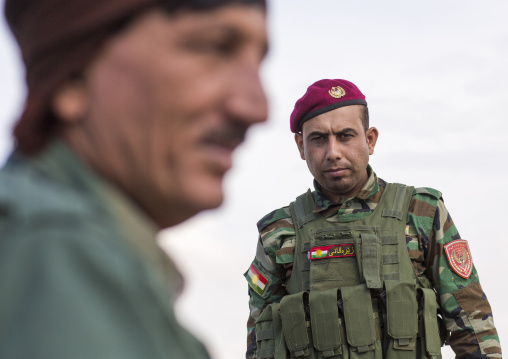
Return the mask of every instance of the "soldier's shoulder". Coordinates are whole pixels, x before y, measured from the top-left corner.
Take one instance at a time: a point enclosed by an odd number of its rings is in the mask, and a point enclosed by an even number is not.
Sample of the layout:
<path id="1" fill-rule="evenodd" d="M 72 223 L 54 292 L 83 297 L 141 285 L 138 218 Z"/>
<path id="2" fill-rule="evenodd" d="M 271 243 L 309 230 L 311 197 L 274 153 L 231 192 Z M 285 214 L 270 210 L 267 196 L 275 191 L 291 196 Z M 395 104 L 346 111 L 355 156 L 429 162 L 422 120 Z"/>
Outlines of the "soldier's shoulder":
<path id="1" fill-rule="evenodd" d="M 413 187 L 412 195 L 413 199 L 418 199 L 426 201 L 434 201 L 442 199 L 442 194 L 439 190 L 429 187 Z M 384 188 L 388 185 L 403 187 L 411 187 L 401 183 L 388 183 L 381 179 L 379 179 L 380 186 Z"/>
<path id="2" fill-rule="evenodd" d="M 413 191 L 413 197 L 418 198 L 431 198 L 435 200 L 443 199 L 442 198 L 442 193 L 439 191 L 433 188 L 429 187 L 415 187 Z"/>
<path id="3" fill-rule="evenodd" d="M 291 214 L 289 209 L 289 205 L 281 208 L 272 211 L 261 218 L 257 223 L 257 225 L 258 231 L 262 231 L 264 229 L 268 226 L 280 220 L 291 218 Z"/>

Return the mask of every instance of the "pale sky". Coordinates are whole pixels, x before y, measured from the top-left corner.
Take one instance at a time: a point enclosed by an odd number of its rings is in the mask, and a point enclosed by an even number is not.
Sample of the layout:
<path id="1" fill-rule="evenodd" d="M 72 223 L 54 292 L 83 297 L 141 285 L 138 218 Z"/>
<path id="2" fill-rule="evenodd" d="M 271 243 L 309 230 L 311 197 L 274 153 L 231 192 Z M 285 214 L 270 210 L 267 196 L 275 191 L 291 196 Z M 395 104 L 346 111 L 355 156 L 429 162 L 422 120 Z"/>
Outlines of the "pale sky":
<path id="1" fill-rule="evenodd" d="M 506 21 L 508 2 L 502 0 L 484 1 L 367 1 L 316 0 L 311 2 L 300 0 L 268 0 L 271 49 L 263 70 L 263 78 L 270 102 L 270 121 L 251 130 L 247 141 L 235 156 L 235 166 L 226 179 L 225 188 L 227 199 L 220 209 L 204 213 L 178 227 L 161 233 L 161 243 L 179 264 L 187 279 L 186 289 L 176 309 L 182 322 L 206 342 L 216 358 L 232 359 L 244 357 L 248 308 L 247 283 L 242 276 L 254 257 L 257 240 L 256 222 L 269 211 L 286 205 L 313 184 L 304 161 L 300 160 L 289 126 L 289 117 L 295 102 L 315 80 L 325 78 L 342 78 L 354 82 L 367 97 L 372 125 L 378 128 L 380 135 L 371 163 L 376 173 L 386 181 L 432 187 L 442 191 L 445 203 L 462 237 L 468 240 L 483 288 L 490 300 L 503 348 L 508 351 L 508 313 L 503 305 L 508 292 L 504 287 L 504 254 L 508 252 L 508 241 L 504 240 L 504 220 L 503 205 L 508 202 L 508 193 L 503 189 L 507 172 L 508 114 L 508 28 Z M 11 146 L 10 127 L 21 110 L 24 93 L 19 56 L 1 18 L 0 30 L 0 161 L 4 160 Z M 446 349 L 444 358 L 453 358 L 453 354 Z"/>

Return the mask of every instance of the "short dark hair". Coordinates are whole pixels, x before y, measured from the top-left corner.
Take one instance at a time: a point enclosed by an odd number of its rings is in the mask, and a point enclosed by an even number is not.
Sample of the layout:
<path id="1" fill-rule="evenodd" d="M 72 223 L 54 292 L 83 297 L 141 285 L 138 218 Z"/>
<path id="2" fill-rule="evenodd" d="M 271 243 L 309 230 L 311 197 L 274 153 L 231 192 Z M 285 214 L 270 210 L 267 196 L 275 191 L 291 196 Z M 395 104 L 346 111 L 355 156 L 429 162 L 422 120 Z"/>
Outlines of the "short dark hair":
<path id="1" fill-rule="evenodd" d="M 367 131 L 369 127 L 369 113 L 368 108 L 367 106 L 363 106 L 362 112 L 361 114 L 361 118 L 364 129 L 364 131 Z"/>

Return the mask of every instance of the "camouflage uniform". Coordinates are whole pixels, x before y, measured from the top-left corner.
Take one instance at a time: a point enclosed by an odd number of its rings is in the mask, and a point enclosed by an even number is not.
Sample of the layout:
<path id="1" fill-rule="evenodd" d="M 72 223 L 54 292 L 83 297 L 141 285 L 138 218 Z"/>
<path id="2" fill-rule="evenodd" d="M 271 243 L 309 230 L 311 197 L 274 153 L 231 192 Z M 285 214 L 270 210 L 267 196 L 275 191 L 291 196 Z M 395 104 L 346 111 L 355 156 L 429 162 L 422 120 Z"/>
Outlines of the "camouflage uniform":
<path id="1" fill-rule="evenodd" d="M 444 248 L 445 244 L 461 238 L 443 202 L 440 192 L 429 188 L 414 189 L 408 212 L 406 236 L 407 248 L 416 273 L 426 275 L 439 295 L 442 312 L 447 328 L 451 333 L 449 343 L 458 358 L 501 358 L 500 342 L 494 324 L 490 305 L 481 287 L 476 270 L 473 265 L 471 275 L 467 279 L 460 276 L 450 267 Z M 294 261 L 295 231 L 289 208 L 285 207 L 268 214 L 258 222 L 258 229 L 260 234 L 256 256 L 252 264 L 254 270 L 266 274 L 267 282 L 262 291 L 256 291 L 249 285 L 250 305 L 250 316 L 248 321 L 247 358 L 256 358 L 256 336 L 254 324 L 262 311 L 269 303 L 279 302 L 286 293 L 284 285 L 290 278 Z M 318 183 L 314 180 L 315 192 L 313 192 L 316 204 L 315 212 L 320 212 L 327 221 L 338 222 L 362 218 L 370 215 L 374 210 L 381 197 L 386 186 L 386 182 L 376 176 L 369 165 L 369 178 L 362 190 L 356 197 L 333 203 L 320 193 Z M 246 277 L 249 282 L 249 277 L 246 272 Z"/>

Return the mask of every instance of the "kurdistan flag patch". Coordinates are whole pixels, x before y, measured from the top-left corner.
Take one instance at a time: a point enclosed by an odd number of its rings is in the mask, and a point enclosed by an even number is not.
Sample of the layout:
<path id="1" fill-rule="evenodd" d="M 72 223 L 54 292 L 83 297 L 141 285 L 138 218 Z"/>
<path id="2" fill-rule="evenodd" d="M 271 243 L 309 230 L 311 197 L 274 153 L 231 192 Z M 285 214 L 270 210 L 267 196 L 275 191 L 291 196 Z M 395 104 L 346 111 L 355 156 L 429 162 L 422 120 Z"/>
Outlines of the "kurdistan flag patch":
<path id="1" fill-rule="evenodd" d="M 268 281 L 267 280 L 263 275 L 259 273 L 259 271 L 255 268 L 253 264 L 251 264 L 246 276 L 248 280 L 248 282 L 251 287 L 257 294 L 262 295 L 266 287 Z"/>
<path id="2" fill-rule="evenodd" d="M 318 247 L 316 248 L 312 248 L 311 255 L 311 259 L 318 259 L 326 257 L 328 253 L 328 248 L 322 247 Z"/>
<path id="3" fill-rule="evenodd" d="M 310 255 L 310 259 L 312 260 L 328 258 L 335 258 L 352 257 L 356 256 L 355 248 L 353 243 L 346 243 L 348 244 L 332 245 L 327 246 L 315 247 L 311 248 Z"/>

